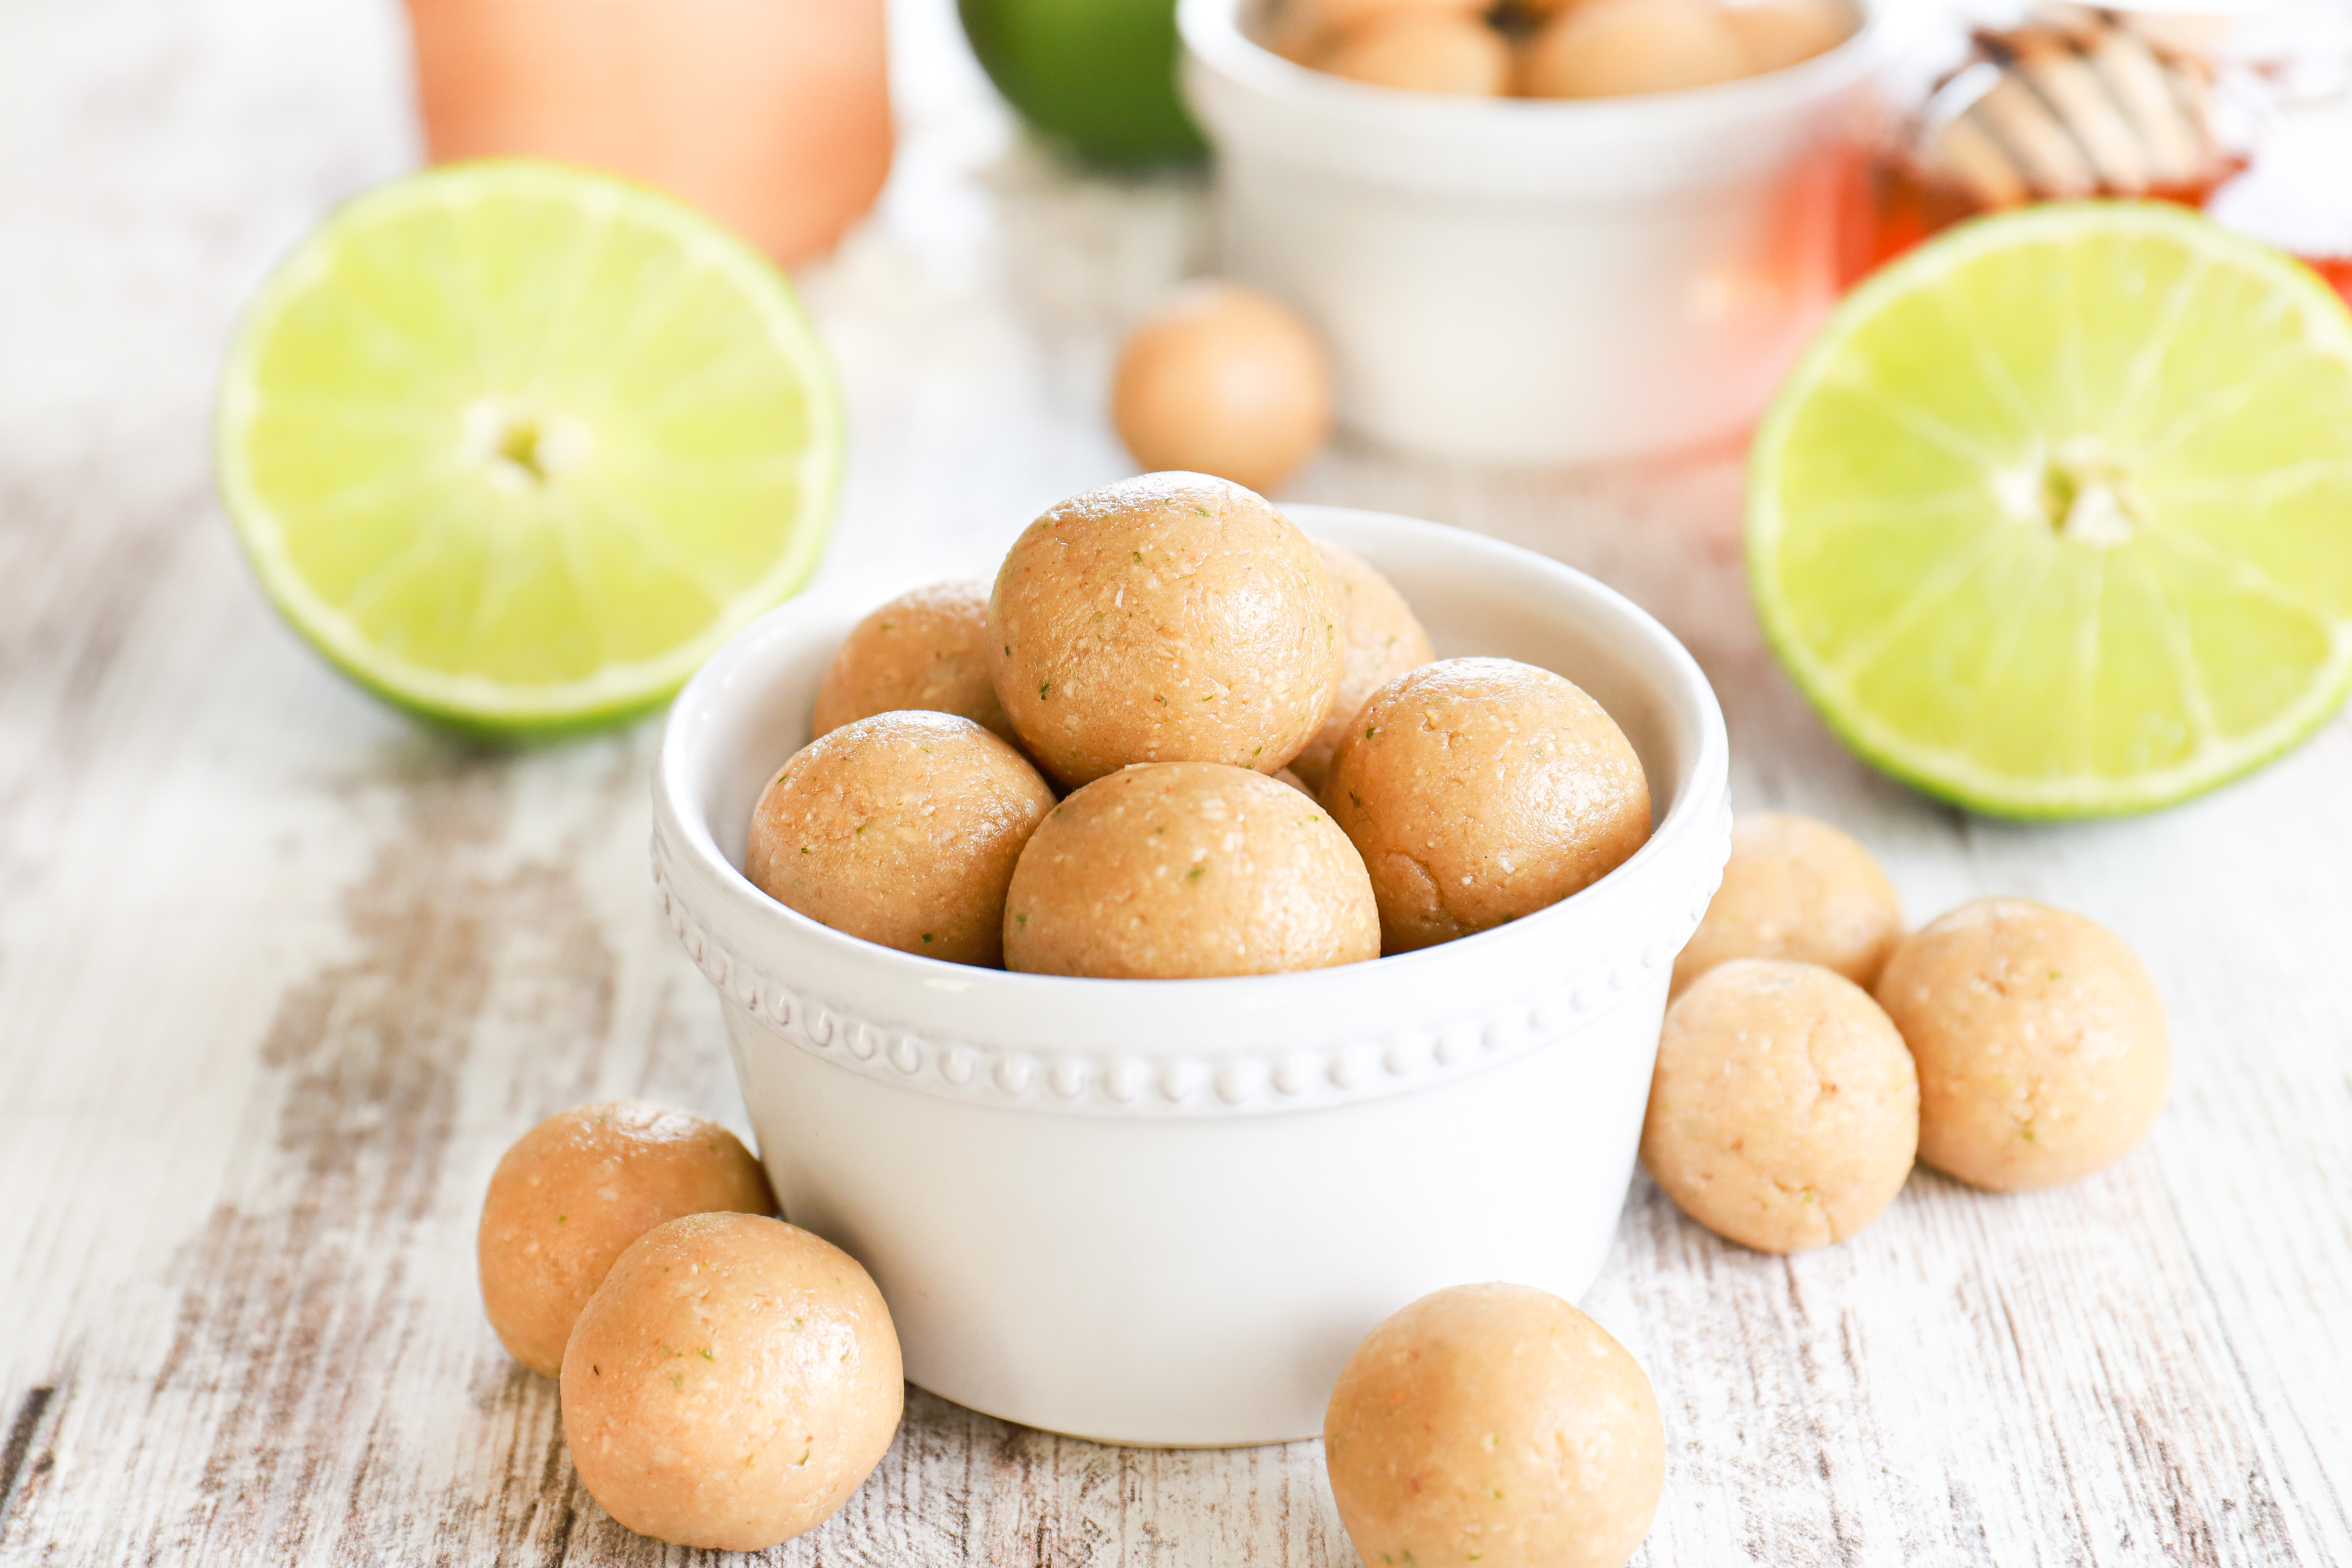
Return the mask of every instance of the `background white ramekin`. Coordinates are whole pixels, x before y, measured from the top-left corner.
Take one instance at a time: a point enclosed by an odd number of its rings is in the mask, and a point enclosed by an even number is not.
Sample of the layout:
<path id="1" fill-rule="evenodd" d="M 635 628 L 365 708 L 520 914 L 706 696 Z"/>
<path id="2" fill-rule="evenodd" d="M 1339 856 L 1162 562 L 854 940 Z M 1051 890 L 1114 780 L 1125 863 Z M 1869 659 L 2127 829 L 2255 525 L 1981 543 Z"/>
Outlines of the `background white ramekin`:
<path id="1" fill-rule="evenodd" d="M 656 779 L 654 873 L 679 936 L 719 992 L 748 1109 L 786 1215 L 845 1247 L 871 1270 L 891 1306 L 912 1382 L 985 1413 L 1059 1432 L 1134 1445 L 1235 1446 L 1312 1436 L 1342 1361 L 1373 1322 L 1423 1292 L 1454 1283 L 1503 1278 L 1577 1297 L 1603 1264 L 1631 1173 L 1673 958 L 1700 919 L 1727 856 L 1727 739 L 1713 691 L 1688 653 L 1655 621 L 1613 592 L 1560 564 L 1492 540 L 1381 514 L 1295 506 L 1299 525 L 1362 553 L 1406 593 L 1443 655 L 1511 656 L 1568 674 L 1610 709 L 1644 761 L 1657 821 L 1650 841 L 1610 877 L 1559 905 L 1493 931 L 1410 955 L 1313 973 L 1205 981 L 1118 983 L 986 972 L 910 956 L 849 938 L 773 903 L 738 872 L 750 810 L 767 778 L 806 738 L 814 689 L 840 639 L 864 613 L 912 581 L 823 587 L 776 610 L 730 642 L 685 689 L 669 717 Z"/>
<path id="2" fill-rule="evenodd" d="M 1689 447 L 1740 429 L 1753 419 L 1836 294 L 1836 206 L 1852 174 L 1851 130 L 1904 0 L 1873 0 L 1855 38 L 1796 68 L 1697 89 L 1605 100 L 1541 100 L 1412 93 L 1367 86 L 1295 66 L 1249 37 L 1260 0 L 1181 0 L 1185 91 L 1217 154 L 1226 274 L 1282 297 L 1307 318 L 1331 355 L 1342 422 L 1401 449 L 1481 460 L 1563 464 Z"/>

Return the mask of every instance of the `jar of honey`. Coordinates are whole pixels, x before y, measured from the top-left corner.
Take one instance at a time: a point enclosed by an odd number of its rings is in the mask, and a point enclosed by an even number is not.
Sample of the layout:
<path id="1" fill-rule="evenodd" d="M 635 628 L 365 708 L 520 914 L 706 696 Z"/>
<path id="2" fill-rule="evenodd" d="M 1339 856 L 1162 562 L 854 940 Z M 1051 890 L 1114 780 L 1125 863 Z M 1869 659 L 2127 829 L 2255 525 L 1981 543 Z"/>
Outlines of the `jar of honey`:
<path id="1" fill-rule="evenodd" d="M 2163 4 L 2095 7 L 2050 0 L 1967 0 L 1891 73 L 1862 232 L 1847 248 L 1849 269 L 1859 274 L 1962 217 L 2037 201 L 2125 196 L 2180 202 L 2305 258 L 2352 295 L 2352 8 L 2336 0 L 2290 0 L 2211 15 Z"/>
<path id="2" fill-rule="evenodd" d="M 871 205 L 885 181 L 893 151 L 883 0 L 408 0 L 426 154 L 435 163 L 489 155 L 533 154 L 608 170 L 664 189 L 702 208 L 784 264 L 824 254 Z"/>

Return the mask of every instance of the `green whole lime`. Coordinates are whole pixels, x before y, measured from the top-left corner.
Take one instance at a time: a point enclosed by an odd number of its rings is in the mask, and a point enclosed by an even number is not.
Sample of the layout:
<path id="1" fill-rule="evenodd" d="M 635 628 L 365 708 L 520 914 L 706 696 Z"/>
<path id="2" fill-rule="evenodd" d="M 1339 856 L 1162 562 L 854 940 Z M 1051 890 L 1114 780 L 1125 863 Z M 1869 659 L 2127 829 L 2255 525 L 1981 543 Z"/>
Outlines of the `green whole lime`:
<path id="1" fill-rule="evenodd" d="M 1197 159 L 1206 148 L 1177 95 L 1176 65 L 1179 51 L 1173 0 L 958 0 L 962 26 L 982 67 L 999 90 L 1034 130 L 1086 160 L 1103 164 L 1131 165 Z"/>

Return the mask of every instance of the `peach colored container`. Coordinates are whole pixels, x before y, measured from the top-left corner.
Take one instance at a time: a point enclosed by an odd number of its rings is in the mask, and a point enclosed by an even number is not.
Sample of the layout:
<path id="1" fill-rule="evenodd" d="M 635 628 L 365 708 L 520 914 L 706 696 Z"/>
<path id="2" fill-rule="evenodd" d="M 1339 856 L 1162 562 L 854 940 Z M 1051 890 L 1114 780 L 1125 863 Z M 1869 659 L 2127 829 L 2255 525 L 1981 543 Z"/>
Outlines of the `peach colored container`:
<path id="1" fill-rule="evenodd" d="M 408 0 L 427 156 L 435 163 L 489 155 L 532 154 L 602 168 L 671 191 L 728 224 L 782 263 L 821 255 L 871 205 L 887 174 L 892 150 L 883 0 Z"/>

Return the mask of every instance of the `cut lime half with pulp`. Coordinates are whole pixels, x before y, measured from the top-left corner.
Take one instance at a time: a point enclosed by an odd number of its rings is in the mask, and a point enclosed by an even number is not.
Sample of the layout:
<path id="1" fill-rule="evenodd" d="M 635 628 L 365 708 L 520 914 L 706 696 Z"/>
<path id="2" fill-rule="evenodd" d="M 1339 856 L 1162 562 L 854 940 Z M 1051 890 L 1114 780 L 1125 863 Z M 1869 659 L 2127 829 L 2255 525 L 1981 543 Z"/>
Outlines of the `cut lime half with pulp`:
<path id="1" fill-rule="evenodd" d="M 832 371 L 787 280 L 766 258 L 710 220 L 672 199 L 611 178 L 538 162 L 499 161 L 429 170 L 359 197 L 331 216 L 272 275 L 241 322 L 219 399 L 218 468 L 226 508 L 268 594 L 294 626 L 331 661 L 394 702 L 471 729 L 508 734 L 592 725 L 658 704 L 730 633 L 801 586 L 815 567 L 830 526 L 842 464 L 843 421 Z"/>
<path id="2" fill-rule="evenodd" d="M 1965 806 L 2017 817 L 2095 816 L 2145 810 L 2189 797 L 2278 756 L 2326 720 L 2352 687 L 2352 312 L 2315 275 L 2276 253 L 2168 205 L 2093 202 L 2032 208 L 1958 227 L 1873 278 L 1843 304 L 1780 393 L 1751 451 L 1747 546 L 1752 590 L 1765 632 L 1798 687 L 1856 752 L 1890 773 Z"/>

